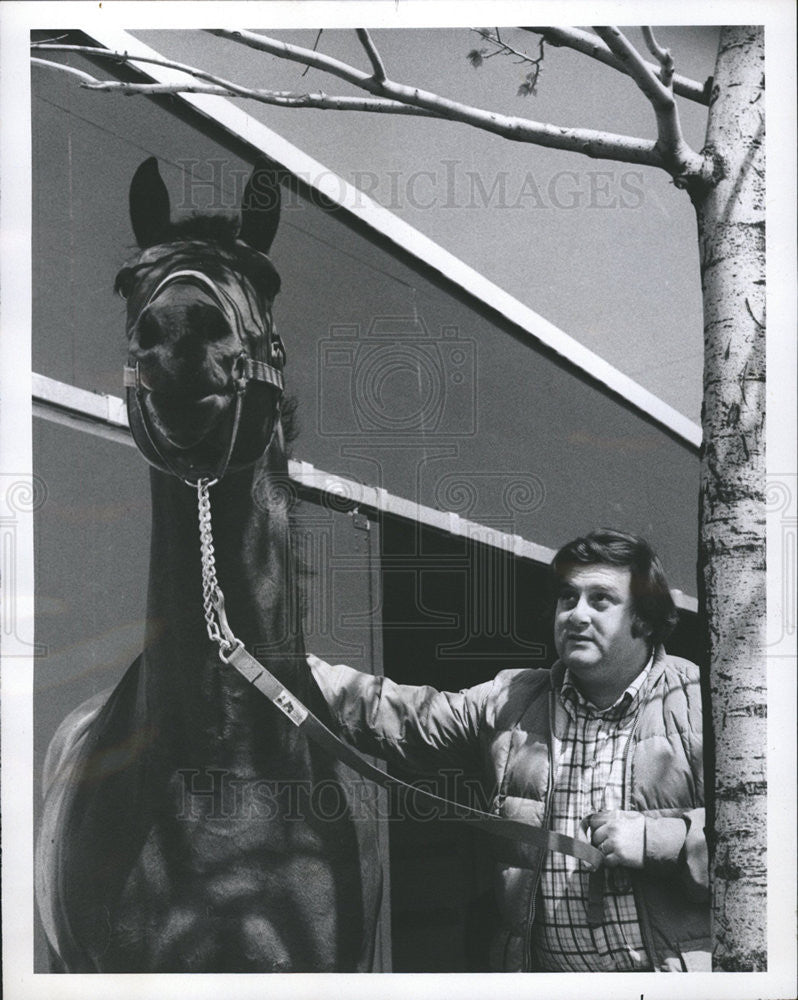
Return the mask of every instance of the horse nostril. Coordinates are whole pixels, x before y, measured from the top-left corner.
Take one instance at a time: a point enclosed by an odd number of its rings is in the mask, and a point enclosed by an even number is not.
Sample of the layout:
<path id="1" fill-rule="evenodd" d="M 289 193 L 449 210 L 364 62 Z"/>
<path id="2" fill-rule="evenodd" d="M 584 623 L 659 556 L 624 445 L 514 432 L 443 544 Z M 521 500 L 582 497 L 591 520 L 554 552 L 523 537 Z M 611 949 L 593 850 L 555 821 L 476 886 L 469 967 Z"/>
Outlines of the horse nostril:
<path id="1" fill-rule="evenodd" d="M 166 338 L 165 333 L 157 319 L 150 310 L 145 310 L 137 322 L 132 334 L 131 345 L 141 351 L 148 351 L 162 344 Z"/>

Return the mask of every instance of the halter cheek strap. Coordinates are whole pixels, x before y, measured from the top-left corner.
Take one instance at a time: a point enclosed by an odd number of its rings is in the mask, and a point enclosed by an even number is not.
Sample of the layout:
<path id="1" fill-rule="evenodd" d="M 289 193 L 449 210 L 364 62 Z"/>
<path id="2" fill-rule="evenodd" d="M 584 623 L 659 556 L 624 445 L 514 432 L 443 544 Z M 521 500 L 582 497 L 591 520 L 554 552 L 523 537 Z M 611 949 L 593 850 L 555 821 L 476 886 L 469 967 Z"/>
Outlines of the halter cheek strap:
<path id="1" fill-rule="evenodd" d="M 253 359 L 243 350 L 236 360 L 233 372 L 235 391 L 234 413 L 228 443 L 216 467 L 210 475 L 206 473 L 198 474 L 197 478 L 221 479 L 228 470 L 237 440 L 246 392 L 251 382 L 268 385 L 277 392 L 278 398 L 268 441 L 262 451 L 268 450 L 277 426 L 284 383 L 281 368 L 285 361 L 285 351 L 279 335 L 272 333 L 269 343 L 269 356 L 276 364 Z M 196 481 L 188 480 L 169 460 L 158 446 L 146 404 L 146 396 L 151 391 L 141 377 L 140 363 L 123 366 L 123 384 L 126 390 L 126 400 L 131 432 L 139 449 L 150 464 L 162 471 L 177 476 L 193 486 Z M 169 273 L 155 288 L 142 308 L 142 312 L 168 285 L 177 281 L 186 281 L 198 285 L 208 292 L 225 311 L 232 306 L 240 326 L 240 315 L 235 305 L 206 274 L 198 270 L 184 269 Z"/>

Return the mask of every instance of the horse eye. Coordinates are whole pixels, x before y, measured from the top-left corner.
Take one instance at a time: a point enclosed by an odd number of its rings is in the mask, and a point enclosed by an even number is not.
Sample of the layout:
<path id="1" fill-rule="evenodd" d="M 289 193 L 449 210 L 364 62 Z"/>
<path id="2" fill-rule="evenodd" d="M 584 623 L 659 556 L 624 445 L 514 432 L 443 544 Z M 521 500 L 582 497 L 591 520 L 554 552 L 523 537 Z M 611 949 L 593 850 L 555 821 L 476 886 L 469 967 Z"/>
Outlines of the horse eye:
<path id="1" fill-rule="evenodd" d="M 132 268 L 125 267 L 120 270 L 115 279 L 114 286 L 114 290 L 123 300 L 127 299 L 131 288 L 132 280 Z"/>

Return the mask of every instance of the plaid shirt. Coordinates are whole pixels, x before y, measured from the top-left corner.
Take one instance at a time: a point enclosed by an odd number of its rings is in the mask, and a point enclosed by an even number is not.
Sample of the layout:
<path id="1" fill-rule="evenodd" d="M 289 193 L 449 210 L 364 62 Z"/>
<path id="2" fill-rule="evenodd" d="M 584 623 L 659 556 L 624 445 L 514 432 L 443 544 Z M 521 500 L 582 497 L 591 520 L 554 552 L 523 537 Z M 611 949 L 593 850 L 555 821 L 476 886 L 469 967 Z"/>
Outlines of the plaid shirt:
<path id="1" fill-rule="evenodd" d="M 536 967 L 540 970 L 586 972 L 638 971 L 650 969 L 641 931 L 628 868 L 605 869 L 602 927 L 589 927 L 587 913 L 589 867 L 582 862 L 563 854 L 548 852 L 541 877 L 542 909 L 534 923 L 532 944 Z M 644 695 L 651 664 L 651 660 L 613 705 L 601 711 L 581 697 L 566 669 L 557 709 L 556 733 L 561 740 L 551 810 L 551 829 L 576 837 L 582 820 L 593 812 L 625 808 L 626 751 Z"/>

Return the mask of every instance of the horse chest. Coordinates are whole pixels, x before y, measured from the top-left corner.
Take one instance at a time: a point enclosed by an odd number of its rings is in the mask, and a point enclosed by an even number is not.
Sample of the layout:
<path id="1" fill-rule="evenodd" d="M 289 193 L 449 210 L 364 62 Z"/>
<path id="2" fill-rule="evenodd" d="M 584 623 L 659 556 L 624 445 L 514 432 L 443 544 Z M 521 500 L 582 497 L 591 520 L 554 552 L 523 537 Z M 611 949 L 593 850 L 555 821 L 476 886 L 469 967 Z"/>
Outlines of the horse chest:
<path id="1" fill-rule="evenodd" d="M 223 970 L 253 971 L 330 970 L 340 966 L 341 916 L 336 901 L 342 887 L 341 859 L 325 838 L 303 821 L 277 816 L 268 820 L 252 816 L 221 816 L 211 812 L 201 817 L 185 816 L 174 824 L 161 824 L 152 829 L 126 882 L 119 905 L 112 940 L 122 966 L 143 965 L 153 969 L 184 971 Z M 357 862 L 349 865 L 349 877 L 357 877 Z"/>

